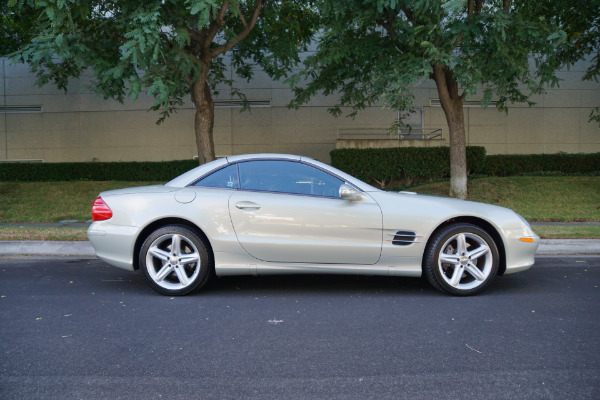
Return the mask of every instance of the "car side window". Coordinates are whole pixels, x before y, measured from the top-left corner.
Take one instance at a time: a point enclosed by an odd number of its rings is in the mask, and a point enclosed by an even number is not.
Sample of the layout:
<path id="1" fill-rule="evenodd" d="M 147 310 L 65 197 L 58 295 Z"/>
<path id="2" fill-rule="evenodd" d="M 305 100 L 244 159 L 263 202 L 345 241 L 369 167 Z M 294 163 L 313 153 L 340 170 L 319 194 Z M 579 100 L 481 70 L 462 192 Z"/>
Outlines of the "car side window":
<path id="1" fill-rule="evenodd" d="M 213 173 L 203 178 L 194 185 L 195 186 L 207 187 L 222 188 L 239 188 L 238 170 L 236 164 L 232 164 Z"/>
<path id="2" fill-rule="evenodd" d="M 239 162 L 239 168 L 241 189 L 310 195 L 333 197 L 339 197 L 339 188 L 344 182 L 331 175 L 311 166 L 297 162 L 289 161 L 261 160 L 259 161 Z"/>

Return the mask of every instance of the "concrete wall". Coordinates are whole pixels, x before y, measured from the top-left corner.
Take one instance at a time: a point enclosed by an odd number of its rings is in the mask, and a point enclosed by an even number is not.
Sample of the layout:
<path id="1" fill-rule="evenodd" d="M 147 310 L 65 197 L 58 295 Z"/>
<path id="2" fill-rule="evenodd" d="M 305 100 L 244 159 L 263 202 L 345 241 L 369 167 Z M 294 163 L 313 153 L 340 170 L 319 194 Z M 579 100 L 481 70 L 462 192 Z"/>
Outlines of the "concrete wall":
<path id="1" fill-rule="evenodd" d="M 34 86 L 35 77 L 25 65 L 12 65 L 8 59 L 0 59 L 0 161 L 23 159 L 38 159 L 47 162 L 72 161 L 155 161 L 192 158 L 196 153 L 193 125 L 194 111 L 190 102 L 160 126 L 155 125 L 159 113 L 146 111 L 152 103 L 152 98 L 142 97 L 133 103 L 127 98 L 123 104 L 99 98 L 85 88 L 86 77 L 71 83 L 67 95 L 50 85 L 39 88 Z M 293 93 L 282 82 L 274 82 L 261 71 L 257 71 L 252 82 L 239 81 L 236 86 L 245 91 L 249 100 L 270 101 L 269 107 L 253 107 L 252 112 L 239 113 L 239 107 L 217 107 L 215 114 L 215 151 L 220 156 L 256 152 L 279 152 L 307 155 L 329 163 L 329 152 L 335 148 L 339 133 L 371 131 L 385 132 L 397 117 L 397 112 L 373 107 L 363 111 L 355 119 L 330 117 L 326 109 L 336 101 L 327 97 L 318 97 L 296 111 L 286 109 Z M 537 106 L 530 108 L 525 104 L 513 106 L 507 115 L 493 108 L 485 109 L 478 107 L 466 108 L 465 115 L 469 145 L 484 145 L 490 154 L 511 153 L 600 152 L 600 129 L 597 124 L 587 122 L 591 108 L 600 105 L 600 85 L 579 81 L 587 64 L 581 63 L 570 70 L 559 73 L 564 80 L 559 88 L 549 89 L 547 94 L 536 97 Z M 416 105 L 423 108 L 423 131 L 430 131 L 441 128 L 444 136 L 436 144 L 447 144 L 447 128 L 443 112 L 439 106 L 431 106 L 430 100 L 439 98 L 433 82 L 425 82 L 415 89 Z M 41 106 L 41 113 L 16 113 L 2 106 Z M 227 88 L 221 88 L 221 94 L 216 100 L 229 100 Z"/>
<path id="2" fill-rule="evenodd" d="M 557 73 L 562 80 L 559 87 L 548 88 L 546 93 L 532 98 L 537 104 L 531 108 L 526 104 L 516 104 L 511 106 L 507 114 L 495 111 L 470 108 L 466 113 L 469 145 L 484 145 L 490 154 L 500 154 L 555 153 L 559 152 L 576 153 L 600 152 L 600 129 L 597 122 L 588 122 L 590 113 L 594 107 L 600 106 L 600 84 L 588 81 L 584 82 L 581 79 L 589 63 L 580 62 L 567 71 Z"/>

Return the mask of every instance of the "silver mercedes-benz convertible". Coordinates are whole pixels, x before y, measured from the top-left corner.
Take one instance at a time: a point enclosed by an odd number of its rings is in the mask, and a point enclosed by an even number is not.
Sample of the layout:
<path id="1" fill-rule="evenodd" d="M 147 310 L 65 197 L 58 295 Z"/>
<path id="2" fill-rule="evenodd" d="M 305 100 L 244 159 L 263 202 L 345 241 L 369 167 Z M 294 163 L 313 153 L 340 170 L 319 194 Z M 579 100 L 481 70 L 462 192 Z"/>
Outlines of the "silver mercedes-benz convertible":
<path id="1" fill-rule="evenodd" d="M 165 295 L 184 295 L 201 288 L 211 276 L 308 273 L 384 275 L 416 277 L 425 276 L 432 286 L 451 295 L 472 295 L 485 290 L 496 276 L 525 270 L 533 265 L 539 238 L 523 218 L 509 209 L 480 203 L 401 192 L 382 191 L 328 165 L 306 157 L 276 154 L 253 154 L 227 157 L 202 165 L 162 185 L 115 190 L 100 193 L 92 206 L 93 222 L 87 233 L 98 257 L 111 265 L 131 270 L 141 269 L 153 289 Z"/>

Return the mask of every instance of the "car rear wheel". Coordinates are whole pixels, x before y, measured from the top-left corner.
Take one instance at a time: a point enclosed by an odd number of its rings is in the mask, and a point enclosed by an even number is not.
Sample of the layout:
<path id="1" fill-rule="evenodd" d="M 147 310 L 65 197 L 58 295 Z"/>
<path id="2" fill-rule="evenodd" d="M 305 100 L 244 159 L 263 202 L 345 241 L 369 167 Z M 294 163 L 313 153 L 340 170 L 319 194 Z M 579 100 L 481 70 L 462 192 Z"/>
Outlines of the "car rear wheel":
<path id="1" fill-rule="evenodd" d="M 424 272 L 429 282 L 437 289 L 450 294 L 462 296 L 477 294 L 489 286 L 497 273 L 499 265 L 499 252 L 496 244 L 488 233 L 475 225 L 467 224 L 452 224 L 435 233 L 426 250 L 424 266 Z"/>
<path id="2" fill-rule="evenodd" d="M 147 238 L 141 248 L 139 256 L 140 267 L 144 272 L 150 286 L 159 293 L 167 295 L 183 295 L 188 294 L 202 287 L 211 275 L 212 261 L 208 251 L 208 247 L 198 235 L 186 227 L 178 226 L 166 226 L 155 231 Z"/>

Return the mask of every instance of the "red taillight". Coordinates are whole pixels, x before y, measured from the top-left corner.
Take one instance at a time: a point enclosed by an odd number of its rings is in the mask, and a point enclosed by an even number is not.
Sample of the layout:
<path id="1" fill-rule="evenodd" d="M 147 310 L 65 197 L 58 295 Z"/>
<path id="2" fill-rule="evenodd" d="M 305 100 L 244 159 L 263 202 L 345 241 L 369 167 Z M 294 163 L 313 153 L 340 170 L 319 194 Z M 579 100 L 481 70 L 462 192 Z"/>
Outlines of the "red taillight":
<path id="1" fill-rule="evenodd" d="M 113 214 L 111 210 L 99 195 L 95 200 L 92 207 L 92 217 L 93 221 L 99 221 L 111 219 Z"/>

